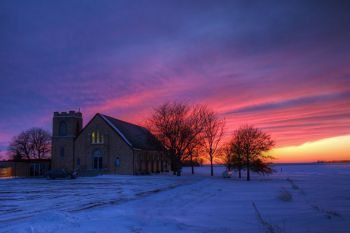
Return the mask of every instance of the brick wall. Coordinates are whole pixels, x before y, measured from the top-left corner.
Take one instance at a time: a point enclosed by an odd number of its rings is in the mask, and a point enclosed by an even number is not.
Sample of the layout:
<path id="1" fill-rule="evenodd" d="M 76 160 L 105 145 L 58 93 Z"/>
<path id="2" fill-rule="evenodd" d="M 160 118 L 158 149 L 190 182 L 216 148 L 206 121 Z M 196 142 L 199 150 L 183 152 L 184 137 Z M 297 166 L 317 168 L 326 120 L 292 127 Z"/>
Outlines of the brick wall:
<path id="1" fill-rule="evenodd" d="M 113 129 L 99 116 L 96 116 L 93 121 L 89 123 L 87 127 L 84 129 L 75 142 L 75 161 L 76 167 L 78 167 L 77 163 L 79 158 L 80 162 L 79 170 L 82 174 L 87 173 L 101 173 L 124 174 L 133 175 L 133 151 Z M 101 150 L 102 154 L 103 164 L 103 169 L 96 171 L 93 167 L 93 152 L 97 149 Z M 97 144 L 93 144 L 91 135 L 93 131 L 98 132 L 103 135 L 104 143 Z M 118 167 L 115 166 L 115 161 L 118 157 L 121 165 Z"/>

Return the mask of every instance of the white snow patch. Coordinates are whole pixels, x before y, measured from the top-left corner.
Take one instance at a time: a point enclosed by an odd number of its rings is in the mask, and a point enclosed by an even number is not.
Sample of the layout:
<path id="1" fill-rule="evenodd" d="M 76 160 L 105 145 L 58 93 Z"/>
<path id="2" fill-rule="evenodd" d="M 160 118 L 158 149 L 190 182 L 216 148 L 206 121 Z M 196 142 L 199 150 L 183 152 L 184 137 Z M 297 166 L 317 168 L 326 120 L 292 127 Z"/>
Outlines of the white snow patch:
<path id="1" fill-rule="evenodd" d="M 235 178 L 227 179 L 221 178 L 222 167 L 215 167 L 215 177 L 209 177 L 209 167 L 195 168 L 197 175 L 191 175 L 189 167 L 184 169 L 184 176 L 180 177 L 168 175 L 140 176 L 115 176 L 81 177 L 76 180 L 14 179 L 0 180 L 0 232 L 24 232 L 28 233 L 55 232 L 200 232 L 268 232 L 272 230 L 291 233 L 302 232 L 347 232 L 350 227 L 350 164 L 334 165 L 320 164 L 322 165 L 287 165 L 275 167 L 278 172 L 270 176 L 261 176 L 254 174 L 251 182 Z M 279 199 L 281 190 L 287 191 L 293 197 L 289 202 Z"/>

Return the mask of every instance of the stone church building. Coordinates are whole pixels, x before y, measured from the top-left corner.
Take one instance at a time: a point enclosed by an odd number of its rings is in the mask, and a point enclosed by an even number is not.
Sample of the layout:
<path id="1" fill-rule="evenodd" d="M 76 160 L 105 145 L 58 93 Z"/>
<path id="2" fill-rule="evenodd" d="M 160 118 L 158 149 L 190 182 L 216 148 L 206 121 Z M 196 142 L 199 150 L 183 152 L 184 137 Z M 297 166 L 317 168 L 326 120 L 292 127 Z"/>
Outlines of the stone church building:
<path id="1" fill-rule="evenodd" d="M 69 172 L 76 170 L 83 175 L 108 174 L 121 174 L 132 175 L 165 172 L 169 171 L 170 167 L 170 160 L 166 154 L 161 144 L 146 128 L 120 120 L 98 113 L 94 116 L 86 126 L 82 128 L 83 123 L 82 113 L 73 111 L 67 112 L 55 112 L 53 118 L 52 157 L 52 169 L 64 169 Z"/>

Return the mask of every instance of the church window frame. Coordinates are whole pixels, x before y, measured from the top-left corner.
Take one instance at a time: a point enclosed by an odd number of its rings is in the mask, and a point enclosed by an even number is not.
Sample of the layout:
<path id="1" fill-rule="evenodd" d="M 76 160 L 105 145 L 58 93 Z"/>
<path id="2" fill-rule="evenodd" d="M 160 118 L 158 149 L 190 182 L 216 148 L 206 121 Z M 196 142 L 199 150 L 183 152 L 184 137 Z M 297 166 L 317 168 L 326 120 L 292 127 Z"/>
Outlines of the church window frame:
<path id="1" fill-rule="evenodd" d="M 104 144 L 104 134 L 102 133 L 98 130 L 94 130 L 93 132 L 92 130 L 91 137 L 91 143 L 94 144 Z"/>
<path id="2" fill-rule="evenodd" d="M 98 170 L 102 170 L 103 168 L 103 154 L 101 149 L 97 148 L 98 149 L 94 149 L 92 153 L 93 160 L 92 163 L 93 169 Z"/>
<path id="3" fill-rule="evenodd" d="M 65 148 L 64 147 L 60 147 L 60 157 L 63 158 L 64 158 L 65 152 Z"/>
<path id="4" fill-rule="evenodd" d="M 67 136 L 67 125 L 65 121 L 61 121 L 59 124 L 59 136 Z"/>

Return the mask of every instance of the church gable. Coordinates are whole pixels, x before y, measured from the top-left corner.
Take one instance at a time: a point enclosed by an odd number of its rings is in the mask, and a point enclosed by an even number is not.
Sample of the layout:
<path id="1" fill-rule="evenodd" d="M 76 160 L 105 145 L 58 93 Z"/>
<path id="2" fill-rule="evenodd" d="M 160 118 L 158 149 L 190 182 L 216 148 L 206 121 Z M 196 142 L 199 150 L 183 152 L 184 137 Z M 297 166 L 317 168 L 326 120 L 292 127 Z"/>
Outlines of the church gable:
<path id="1" fill-rule="evenodd" d="M 154 135 L 153 135 L 145 128 L 141 126 L 133 124 L 117 119 L 104 115 L 100 114 L 100 115 L 106 122 L 108 124 L 125 140 L 125 142 L 133 148 L 137 149 L 146 150 L 162 150 L 162 146 L 160 142 L 156 139 Z"/>
<path id="2" fill-rule="evenodd" d="M 69 168 L 69 171 L 78 170 L 80 174 L 103 174 L 107 173 L 112 174 L 146 174 L 158 172 L 168 171 L 170 162 L 160 143 L 146 128 L 107 116 L 100 114 L 96 114 L 82 130 L 78 134 L 73 137 L 57 137 L 53 143 L 53 147 L 58 148 L 63 144 L 67 147 L 65 155 L 60 156 L 59 150 L 55 150 L 57 155 L 55 156 L 56 160 L 53 160 L 53 167 L 58 168 Z M 69 145 L 63 140 L 71 140 Z"/>
<path id="3" fill-rule="evenodd" d="M 111 128 L 113 133 L 117 134 L 127 145 L 134 149 L 161 151 L 163 150 L 162 144 L 156 139 L 154 135 L 150 133 L 147 129 L 141 126 L 137 125 L 117 119 L 103 114 L 97 113 L 81 132 L 78 137 L 83 134 L 86 128 L 90 128 L 90 125 L 96 125 L 95 121 L 96 122 L 100 122 L 99 125 L 100 125 L 102 121 L 106 125 Z M 96 135 L 91 135 L 91 140 L 102 140 L 96 131 Z"/>
<path id="4" fill-rule="evenodd" d="M 75 159 L 76 167 L 79 167 L 80 172 L 96 172 L 100 173 L 109 172 L 119 174 L 133 174 L 133 150 L 123 139 L 120 135 L 115 132 L 113 128 L 112 129 L 99 114 L 96 114 L 81 132 L 75 141 Z M 116 166 L 116 161 L 120 162 L 122 166 Z"/>
<path id="5" fill-rule="evenodd" d="M 125 141 L 125 137 L 121 135 L 112 128 L 105 120 L 101 115 L 102 114 L 96 114 L 81 131 L 76 140 L 76 141 L 80 141 L 84 140 L 85 142 L 88 138 L 89 143 L 94 144 L 102 144 L 115 143 L 115 140 L 118 139 L 117 141 L 123 142 L 128 147 L 132 148 L 131 144 L 126 140 Z"/>

